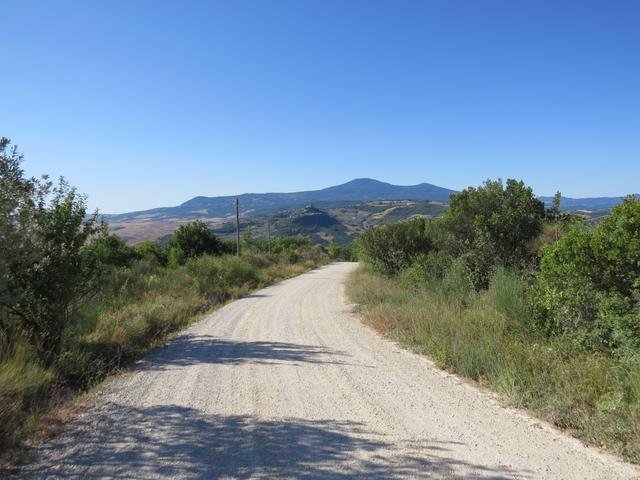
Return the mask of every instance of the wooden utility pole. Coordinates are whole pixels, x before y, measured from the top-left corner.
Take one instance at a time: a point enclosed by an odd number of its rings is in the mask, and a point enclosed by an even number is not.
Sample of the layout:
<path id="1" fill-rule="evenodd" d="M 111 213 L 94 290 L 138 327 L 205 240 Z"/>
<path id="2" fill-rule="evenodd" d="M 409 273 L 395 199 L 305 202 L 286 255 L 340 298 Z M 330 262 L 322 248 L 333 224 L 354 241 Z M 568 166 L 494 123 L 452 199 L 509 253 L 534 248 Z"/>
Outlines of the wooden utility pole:
<path id="1" fill-rule="evenodd" d="M 268 238 L 268 250 L 269 256 L 271 253 L 271 232 L 270 219 L 270 215 L 267 219 Z"/>
<path id="2" fill-rule="evenodd" d="M 236 199 L 236 229 L 237 251 L 237 255 L 239 258 L 241 253 L 240 240 L 240 232 L 239 211 L 239 199 Z"/>

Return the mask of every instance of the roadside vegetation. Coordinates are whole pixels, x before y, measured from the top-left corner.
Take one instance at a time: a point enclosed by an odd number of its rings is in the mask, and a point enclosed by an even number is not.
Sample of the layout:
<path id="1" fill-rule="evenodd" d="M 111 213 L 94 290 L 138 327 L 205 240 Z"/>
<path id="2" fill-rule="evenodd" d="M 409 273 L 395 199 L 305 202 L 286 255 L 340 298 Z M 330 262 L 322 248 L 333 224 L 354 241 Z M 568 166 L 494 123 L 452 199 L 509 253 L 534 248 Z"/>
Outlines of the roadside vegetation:
<path id="1" fill-rule="evenodd" d="M 440 367 L 472 379 L 495 390 L 512 405 L 525 408 L 591 444 L 612 450 L 635 462 L 640 462 L 640 200 L 629 197 L 595 228 L 587 227 L 579 216 L 560 213 L 560 195 L 548 210 L 521 181 L 509 180 L 505 183 L 490 180 L 478 188 L 471 188 L 451 197 L 449 210 L 439 219 L 428 222 L 420 219 L 372 228 L 362 235 L 355 246 L 365 264 L 351 279 L 347 289 L 352 299 L 360 305 L 366 320 L 374 327 L 434 359 Z"/>
<path id="2" fill-rule="evenodd" d="M 21 168 L 22 157 L 6 138 L 0 139 L 0 459 L 6 460 L 37 427 L 43 413 L 63 400 L 103 379 L 106 375 L 127 365 L 211 309 L 252 290 L 298 274 L 328 262 L 330 257 L 326 250 L 301 237 L 273 238 L 269 247 L 267 240 L 253 240 L 249 232 L 243 240 L 241 258 L 234 256 L 235 244 L 217 239 L 201 221 L 182 225 L 166 243 L 145 242 L 131 247 L 109 232 L 97 213 L 87 214 L 86 200 L 63 180 L 56 184 L 46 179 L 26 178 Z M 334 259 L 345 253 L 339 246 L 329 252 Z"/>

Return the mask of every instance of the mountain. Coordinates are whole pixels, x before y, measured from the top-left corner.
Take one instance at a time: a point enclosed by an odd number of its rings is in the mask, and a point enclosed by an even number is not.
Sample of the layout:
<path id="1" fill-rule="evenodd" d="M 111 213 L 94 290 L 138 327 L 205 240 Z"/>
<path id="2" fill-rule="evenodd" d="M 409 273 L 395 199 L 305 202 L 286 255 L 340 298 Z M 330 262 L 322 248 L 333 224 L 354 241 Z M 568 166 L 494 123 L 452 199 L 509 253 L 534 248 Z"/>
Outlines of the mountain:
<path id="1" fill-rule="evenodd" d="M 625 197 L 603 197 L 581 198 L 577 198 L 561 197 L 561 209 L 569 211 L 584 211 L 593 212 L 602 210 L 607 211 L 623 201 Z M 554 197 L 543 196 L 539 198 L 549 207 Z M 635 194 L 636 198 L 640 198 L 640 194 Z"/>
<path id="2" fill-rule="evenodd" d="M 202 196 L 195 197 L 178 206 L 113 215 L 105 215 L 105 219 L 111 223 L 115 223 L 139 220 L 164 219 L 182 219 L 186 220 L 205 217 L 212 218 L 223 218 L 235 214 L 235 200 L 239 199 L 242 213 L 261 213 L 302 207 L 309 204 L 326 207 L 378 200 L 430 200 L 446 202 L 450 194 L 455 193 L 455 191 L 426 183 L 410 186 L 399 186 L 367 178 L 353 180 L 344 184 L 319 190 L 288 193 L 248 193 L 235 196 L 208 197 Z"/>

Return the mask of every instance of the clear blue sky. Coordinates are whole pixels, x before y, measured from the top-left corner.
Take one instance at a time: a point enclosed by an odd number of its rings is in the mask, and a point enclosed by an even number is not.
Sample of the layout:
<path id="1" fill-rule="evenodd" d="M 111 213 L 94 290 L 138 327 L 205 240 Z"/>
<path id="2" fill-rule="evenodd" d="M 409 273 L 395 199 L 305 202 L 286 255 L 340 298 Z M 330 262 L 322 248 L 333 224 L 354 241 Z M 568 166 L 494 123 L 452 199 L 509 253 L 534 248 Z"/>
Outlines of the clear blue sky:
<path id="1" fill-rule="evenodd" d="M 399 184 L 432 183 L 457 190 L 489 178 L 521 177 L 541 195 L 560 189 L 568 196 L 620 195 L 640 191 L 640 0 L 427 1 L 247 1 L 211 2 L 3 0 L 1 7 L 0 135 L 8 136 L 25 152 L 27 173 L 63 175 L 90 197 L 90 205 L 111 213 L 178 204 L 194 196 L 316 189 L 364 176 Z"/>

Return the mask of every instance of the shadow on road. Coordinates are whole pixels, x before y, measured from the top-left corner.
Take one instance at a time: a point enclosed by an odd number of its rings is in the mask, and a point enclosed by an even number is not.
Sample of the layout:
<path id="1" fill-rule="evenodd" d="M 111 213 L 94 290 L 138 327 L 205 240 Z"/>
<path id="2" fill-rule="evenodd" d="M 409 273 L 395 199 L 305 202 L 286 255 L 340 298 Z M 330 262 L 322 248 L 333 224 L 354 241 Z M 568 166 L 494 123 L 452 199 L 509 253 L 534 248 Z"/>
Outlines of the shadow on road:
<path id="1" fill-rule="evenodd" d="M 330 479 L 449 478 L 500 479 L 527 477 L 523 473 L 468 464 L 447 457 L 448 444 L 426 441 L 419 445 L 397 445 L 366 431 L 362 424 L 327 420 L 313 421 L 292 418 L 268 422 L 251 416 L 231 416 L 205 415 L 196 410 L 177 406 L 138 408 L 108 403 L 76 421 L 73 433 L 64 434 L 38 450 L 38 462 L 24 467 L 19 478 L 97 479 L 102 478 L 141 479 L 160 478 L 237 479 L 260 478 Z"/>
<path id="2" fill-rule="evenodd" d="M 231 364 L 254 363 L 260 364 L 299 363 L 346 364 L 337 358 L 349 356 L 346 353 L 319 346 L 305 345 L 283 342 L 255 341 L 250 342 L 225 340 L 208 335 L 185 335 L 175 339 L 165 349 L 157 351 L 138 367 L 143 370 L 163 370 L 177 366 L 187 366 L 201 363 L 212 364 Z"/>

